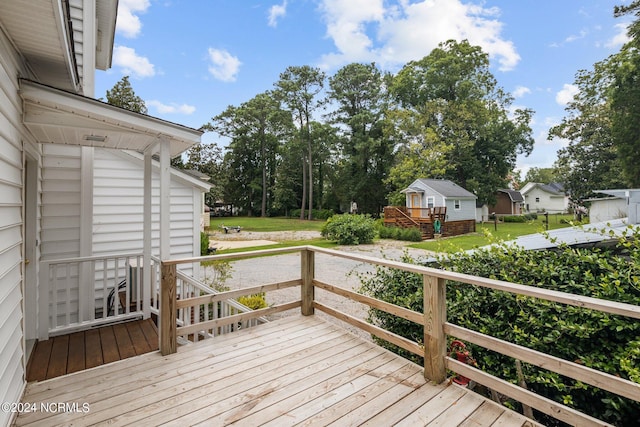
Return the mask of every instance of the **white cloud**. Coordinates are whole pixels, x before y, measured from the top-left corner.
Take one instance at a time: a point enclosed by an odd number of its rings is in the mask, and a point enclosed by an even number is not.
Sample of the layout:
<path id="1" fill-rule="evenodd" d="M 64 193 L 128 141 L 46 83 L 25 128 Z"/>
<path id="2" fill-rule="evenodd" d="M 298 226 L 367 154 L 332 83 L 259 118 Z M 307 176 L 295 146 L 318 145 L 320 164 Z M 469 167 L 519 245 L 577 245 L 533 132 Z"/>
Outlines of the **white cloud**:
<path id="1" fill-rule="evenodd" d="M 208 53 L 211 64 L 208 69 L 211 74 L 217 79 L 226 82 L 231 82 L 236 80 L 236 76 L 239 70 L 241 63 L 238 58 L 230 54 L 228 51 L 220 49 L 209 48 Z"/>
<path id="2" fill-rule="evenodd" d="M 520 98 L 527 94 L 531 94 L 531 90 L 527 87 L 521 86 L 517 86 L 513 92 L 512 96 L 513 95 L 516 98 Z"/>
<path id="3" fill-rule="evenodd" d="M 150 0 L 119 0 L 118 7 L 118 11 L 116 31 L 125 37 L 130 38 L 134 38 L 138 36 L 142 28 L 142 24 L 137 14 L 144 13 L 150 7 Z"/>
<path id="4" fill-rule="evenodd" d="M 179 114 L 190 115 L 197 109 L 193 106 L 186 104 L 182 104 L 180 105 L 175 103 L 165 104 L 157 100 L 151 100 L 144 103 L 149 107 L 153 107 L 161 114 Z"/>
<path id="5" fill-rule="evenodd" d="M 573 101 L 573 98 L 579 91 L 578 87 L 572 84 L 564 84 L 563 89 L 558 92 L 555 99 L 558 104 L 562 106 L 566 106 L 569 102 Z"/>
<path id="6" fill-rule="evenodd" d="M 606 48 L 618 48 L 631 40 L 627 34 L 627 32 L 629 23 L 619 23 L 614 26 L 617 32 L 618 33 L 605 43 Z"/>
<path id="7" fill-rule="evenodd" d="M 333 68 L 354 61 L 375 61 L 384 65 L 400 65 L 412 60 L 419 59 L 427 55 L 440 43 L 450 39 L 460 40 L 467 39 L 472 44 L 481 46 L 498 63 L 501 70 L 509 70 L 514 68 L 520 59 L 512 42 L 502 39 L 500 35 L 503 25 L 497 18 L 500 9 L 470 4 L 464 4 L 459 0 L 426 0 L 415 2 L 400 0 L 397 5 L 385 7 L 384 0 L 354 0 L 346 2 L 339 0 L 322 0 L 320 8 L 327 26 L 327 34 L 334 42 L 337 52 L 323 56 L 323 68 Z"/>
<path id="8" fill-rule="evenodd" d="M 147 77 L 151 77 L 155 75 L 155 69 L 153 64 L 145 57 L 138 55 L 133 48 L 122 46 L 115 46 L 113 54 L 113 64 L 120 67 L 125 75 L 130 75 L 141 78 Z"/>
<path id="9" fill-rule="evenodd" d="M 268 15 L 268 25 L 275 28 L 278 23 L 278 19 L 286 16 L 287 0 L 284 0 L 281 5 L 274 5 L 270 7 Z"/>

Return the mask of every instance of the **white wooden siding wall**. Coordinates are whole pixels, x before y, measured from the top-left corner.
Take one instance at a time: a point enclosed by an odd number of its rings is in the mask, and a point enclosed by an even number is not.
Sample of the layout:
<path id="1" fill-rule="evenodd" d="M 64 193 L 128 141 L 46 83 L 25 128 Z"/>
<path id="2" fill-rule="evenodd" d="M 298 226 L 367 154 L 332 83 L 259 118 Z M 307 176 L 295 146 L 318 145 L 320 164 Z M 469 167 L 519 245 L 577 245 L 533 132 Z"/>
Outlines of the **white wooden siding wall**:
<path id="1" fill-rule="evenodd" d="M 115 152 L 110 150 L 96 149 L 94 155 L 94 199 L 93 232 L 93 254 L 98 255 L 119 252 L 143 252 L 143 198 L 144 188 L 142 163 L 133 158 L 129 160 Z M 196 238 L 199 246 L 199 237 L 194 234 L 194 221 L 199 228 L 199 212 L 194 210 L 201 195 L 193 186 L 182 182 L 172 177 L 170 195 L 171 199 L 170 220 L 171 258 L 193 257 Z M 159 174 L 154 171 L 152 187 L 152 254 L 159 255 Z M 192 269 L 184 269 L 185 273 L 192 274 Z"/>
<path id="2" fill-rule="evenodd" d="M 42 230 L 41 259 L 45 260 L 80 257 L 81 192 L 81 147 L 51 144 L 43 144 L 42 185 Z M 78 321 L 78 269 L 73 269 L 70 274 L 71 283 L 70 290 L 70 311 L 71 321 Z M 65 291 L 58 289 L 58 296 L 55 300 L 61 302 L 58 306 L 58 320 L 56 324 L 64 323 L 66 308 L 62 305 L 66 298 Z M 66 276 L 66 271 L 58 271 L 58 277 Z"/>
<path id="3" fill-rule="evenodd" d="M 25 133 L 21 123 L 21 101 L 18 95 L 18 87 L 16 77 L 19 73 L 20 60 L 2 31 L 0 32 L 0 402 L 18 402 L 24 387 L 24 368 L 23 364 L 21 290 L 23 276 L 21 267 L 22 249 L 22 201 L 23 181 L 22 166 L 23 160 L 22 143 Z M 0 425 L 8 424 L 11 414 L 6 411 L 0 411 Z"/>

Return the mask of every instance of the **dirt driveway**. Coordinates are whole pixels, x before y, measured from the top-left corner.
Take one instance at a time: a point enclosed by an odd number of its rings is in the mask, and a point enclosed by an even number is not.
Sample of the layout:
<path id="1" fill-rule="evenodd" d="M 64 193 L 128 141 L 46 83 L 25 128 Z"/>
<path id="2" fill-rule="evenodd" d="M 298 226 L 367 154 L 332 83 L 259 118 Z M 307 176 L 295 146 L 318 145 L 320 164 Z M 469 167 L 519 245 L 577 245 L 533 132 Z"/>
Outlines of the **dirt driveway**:
<path id="1" fill-rule="evenodd" d="M 285 254 L 281 255 L 235 261 L 231 263 L 232 270 L 231 276 L 225 284 L 232 289 L 238 289 L 300 278 L 300 254 Z M 361 277 L 375 272 L 375 267 L 355 261 L 317 253 L 315 260 L 316 279 L 350 290 L 358 290 L 361 285 Z M 311 231 L 285 232 L 244 232 L 229 234 L 216 233 L 210 238 L 215 242 L 220 242 L 226 245 L 241 247 L 246 247 L 249 241 L 261 241 L 275 242 L 285 240 L 303 240 L 320 237 L 320 233 Z M 405 250 L 416 259 L 425 258 L 433 254 L 428 251 L 405 247 L 410 243 L 390 240 L 381 240 L 373 244 L 349 246 L 338 246 L 336 250 L 361 253 L 366 256 L 399 260 Z M 361 319 L 366 319 L 368 307 L 328 292 L 316 289 L 316 299 L 331 307 Z M 270 305 L 293 301 L 301 297 L 298 287 L 267 293 L 267 301 Z M 341 324 L 351 331 L 361 336 L 369 335 L 356 328 Z M 319 315 L 337 323 L 341 322 L 320 312 Z M 293 312 L 278 313 L 275 317 L 285 316 Z"/>

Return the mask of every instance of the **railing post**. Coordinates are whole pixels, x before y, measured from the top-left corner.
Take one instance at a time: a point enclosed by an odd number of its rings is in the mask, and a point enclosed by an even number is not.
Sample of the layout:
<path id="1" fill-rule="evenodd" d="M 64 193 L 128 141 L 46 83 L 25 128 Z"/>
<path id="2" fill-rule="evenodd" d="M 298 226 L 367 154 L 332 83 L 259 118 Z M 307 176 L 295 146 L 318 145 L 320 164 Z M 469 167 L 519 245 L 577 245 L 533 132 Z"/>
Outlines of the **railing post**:
<path id="1" fill-rule="evenodd" d="M 302 304 L 301 311 L 302 315 L 314 315 L 314 310 L 313 304 L 314 298 L 314 289 L 313 282 L 315 271 L 315 263 L 314 252 L 310 250 L 301 250 L 301 280 L 302 278 L 301 295 Z"/>
<path id="2" fill-rule="evenodd" d="M 445 280 L 424 274 L 423 277 L 424 299 L 424 347 L 425 351 L 424 360 L 424 374 L 425 378 L 437 384 L 445 381 L 446 377 L 445 356 L 446 358 L 446 337 L 444 331 L 444 324 L 446 321 L 446 295 Z"/>
<path id="3" fill-rule="evenodd" d="M 177 350 L 177 339 L 176 296 L 177 280 L 176 265 L 167 265 L 161 261 L 161 285 L 160 308 L 160 350 L 162 355 L 174 354 Z"/>

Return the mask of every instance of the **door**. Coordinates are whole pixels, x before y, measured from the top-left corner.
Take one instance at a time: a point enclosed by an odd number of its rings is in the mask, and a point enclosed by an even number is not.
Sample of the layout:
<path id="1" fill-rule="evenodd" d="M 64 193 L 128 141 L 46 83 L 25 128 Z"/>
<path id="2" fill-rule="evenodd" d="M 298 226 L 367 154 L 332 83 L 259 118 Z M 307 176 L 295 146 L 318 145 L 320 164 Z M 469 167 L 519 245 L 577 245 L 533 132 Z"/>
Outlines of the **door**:
<path id="1" fill-rule="evenodd" d="M 421 198 L 420 194 L 416 193 L 412 194 L 411 195 L 411 208 L 410 212 L 412 217 L 416 218 L 420 218 L 421 216 Z"/>

